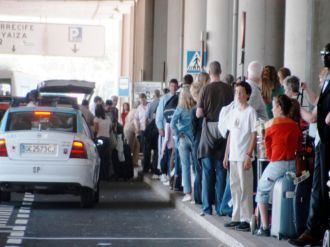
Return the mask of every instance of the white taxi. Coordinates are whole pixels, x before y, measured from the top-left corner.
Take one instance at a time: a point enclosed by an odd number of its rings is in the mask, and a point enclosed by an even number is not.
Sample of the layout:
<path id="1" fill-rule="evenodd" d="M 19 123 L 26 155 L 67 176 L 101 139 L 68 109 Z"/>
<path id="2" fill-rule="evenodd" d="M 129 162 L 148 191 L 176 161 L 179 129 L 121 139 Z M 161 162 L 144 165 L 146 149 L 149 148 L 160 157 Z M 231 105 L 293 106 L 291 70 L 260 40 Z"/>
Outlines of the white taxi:
<path id="1" fill-rule="evenodd" d="M 0 199 L 4 200 L 10 200 L 10 193 L 15 191 L 18 192 L 24 192 L 28 191 L 35 192 L 68 193 L 81 196 L 81 207 L 92 207 L 99 198 L 99 182 L 100 159 L 89 128 L 80 111 L 72 107 L 50 107 L 36 106 L 30 107 L 25 106 L 21 107 L 12 107 L 5 113 L 0 126 Z"/>

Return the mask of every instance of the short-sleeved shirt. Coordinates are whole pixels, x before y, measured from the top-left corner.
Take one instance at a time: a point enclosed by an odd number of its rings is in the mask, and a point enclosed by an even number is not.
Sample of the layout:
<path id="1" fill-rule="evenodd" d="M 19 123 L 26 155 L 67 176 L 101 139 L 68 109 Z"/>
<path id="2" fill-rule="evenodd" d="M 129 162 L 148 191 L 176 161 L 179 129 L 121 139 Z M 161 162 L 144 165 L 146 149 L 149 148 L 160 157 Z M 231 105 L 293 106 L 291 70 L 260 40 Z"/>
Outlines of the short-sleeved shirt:
<path id="1" fill-rule="evenodd" d="M 223 158 L 226 145 L 225 139 L 221 141 L 221 144 L 217 145 L 216 144 L 217 141 L 215 137 L 210 136 L 210 132 L 206 130 L 207 122 L 218 122 L 220 112 L 223 106 L 230 104 L 233 100 L 233 92 L 232 87 L 225 83 L 218 81 L 220 82 L 213 82 L 205 86 L 200 94 L 200 99 L 198 103 L 197 107 L 202 108 L 204 113 L 204 118 L 202 132 L 198 150 L 198 158 L 211 157 L 215 159 L 219 160 Z"/>
<path id="2" fill-rule="evenodd" d="M 246 153 L 248 149 L 250 141 L 251 135 L 254 132 L 256 132 L 256 128 L 255 128 L 257 116 L 256 112 L 252 106 L 249 106 L 243 110 L 239 110 L 236 106 L 230 113 L 230 117 L 228 125 L 228 128 L 230 132 L 230 146 L 229 161 L 244 161 L 246 157 Z"/>
<path id="3" fill-rule="evenodd" d="M 222 107 L 223 106 L 228 105 L 233 99 L 233 93 L 232 89 L 229 85 L 219 81 L 220 82 L 213 82 L 208 84 L 203 88 L 201 93 L 200 94 L 200 99 L 197 107 L 202 108 L 203 108 L 204 115 L 209 123 L 210 122 L 217 122 L 218 120 L 219 114 Z"/>

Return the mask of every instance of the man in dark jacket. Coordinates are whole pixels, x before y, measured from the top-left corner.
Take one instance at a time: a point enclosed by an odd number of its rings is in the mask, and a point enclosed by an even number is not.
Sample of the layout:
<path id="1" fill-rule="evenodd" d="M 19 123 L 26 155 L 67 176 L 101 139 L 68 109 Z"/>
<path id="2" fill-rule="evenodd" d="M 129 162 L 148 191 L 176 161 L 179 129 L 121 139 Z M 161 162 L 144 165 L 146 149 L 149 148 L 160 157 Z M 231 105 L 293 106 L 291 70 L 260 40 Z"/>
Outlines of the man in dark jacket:
<path id="1" fill-rule="evenodd" d="M 320 141 L 316 147 L 315 156 L 315 164 L 313 180 L 313 185 L 311 197 L 309 217 L 308 218 L 306 231 L 297 239 L 293 239 L 289 240 L 289 243 L 296 246 L 300 246 L 311 245 L 311 246 L 320 244 L 325 231 L 329 226 L 330 208 L 329 189 L 326 184 L 329 178 L 328 173 L 330 169 L 330 127 L 326 122 L 326 117 L 330 111 L 330 42 L 325 47 L 321 54 L 323 57 L 324 67 L 328 69 L 328 73 L 325 79 L 319 98 L 317 106 L 317 127 Z"/>

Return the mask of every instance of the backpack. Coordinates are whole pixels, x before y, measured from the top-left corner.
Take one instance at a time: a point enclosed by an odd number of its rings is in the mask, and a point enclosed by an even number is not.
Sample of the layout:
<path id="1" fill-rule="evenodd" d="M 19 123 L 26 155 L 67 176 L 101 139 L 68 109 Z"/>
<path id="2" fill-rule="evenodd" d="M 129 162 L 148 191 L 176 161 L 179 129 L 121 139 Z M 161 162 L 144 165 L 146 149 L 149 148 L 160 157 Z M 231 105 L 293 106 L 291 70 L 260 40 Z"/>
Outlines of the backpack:
<path id="1" fill-rule="evenodd" d="M 165 120 L 168 123 L 170 123 L 175 110 L 177 107 L 178 103 L 178 99 L 179 99 L 178 95 L 174 95 L 167 101 L 164 107 L 164 112 L 163 112 Z"/>

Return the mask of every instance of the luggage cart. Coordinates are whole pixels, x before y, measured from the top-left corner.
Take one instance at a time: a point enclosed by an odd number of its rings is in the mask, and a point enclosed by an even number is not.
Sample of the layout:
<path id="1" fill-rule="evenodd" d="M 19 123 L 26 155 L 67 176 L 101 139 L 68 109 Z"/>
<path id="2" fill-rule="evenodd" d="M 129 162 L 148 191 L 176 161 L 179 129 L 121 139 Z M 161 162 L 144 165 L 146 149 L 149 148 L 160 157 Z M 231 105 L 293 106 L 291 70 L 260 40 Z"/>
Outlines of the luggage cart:
<path id="1" fill-rule="evenodd" d="M 258 180 L 257 185 L 258 183 L 260 178 L 261 178 L 263 170 L 263 166 L 269 162 L 269 161 L 266 156 L 265 145 L 264 146 L 265 129 L 264 122 L 260 119 L 257 125 L 257 182 Z M 251 218 L 250 225 L 251 232 L 253 235 L 255 231 L 259 226 L 260 228 L 260 214 L 257 204 L 254 213 Z"/>

